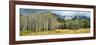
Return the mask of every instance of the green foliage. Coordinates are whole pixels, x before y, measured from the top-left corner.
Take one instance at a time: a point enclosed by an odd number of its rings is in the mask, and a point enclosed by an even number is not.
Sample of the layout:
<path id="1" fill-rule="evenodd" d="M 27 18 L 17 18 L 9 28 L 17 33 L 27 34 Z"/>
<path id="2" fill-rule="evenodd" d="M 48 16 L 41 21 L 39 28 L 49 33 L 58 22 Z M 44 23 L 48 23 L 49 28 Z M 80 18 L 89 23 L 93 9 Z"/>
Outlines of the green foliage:
<path id="1" fill-rule="evenodd" d="M 76 19 L 77 20 L 67 20 L 65 26 L 66 24 L 66 28 L 69 29 L 74 29 L 85 28 L 89 28 L 90 26 L 90 21 L 89 21 L 85 19 L 80 20 Z"/>

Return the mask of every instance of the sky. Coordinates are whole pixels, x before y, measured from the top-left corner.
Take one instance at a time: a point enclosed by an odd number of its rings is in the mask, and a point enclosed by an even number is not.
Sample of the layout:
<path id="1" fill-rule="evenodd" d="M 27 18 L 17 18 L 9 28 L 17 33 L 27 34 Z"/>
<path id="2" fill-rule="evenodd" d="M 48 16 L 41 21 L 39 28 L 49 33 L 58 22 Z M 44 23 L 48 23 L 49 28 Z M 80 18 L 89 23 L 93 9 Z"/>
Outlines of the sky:
<path id="1" fill-rule="evenodd" d="M 76 14 L 83 15 L 90 17 L 90 12 L 88 11 L 82 11 L 70 10 L 58 10 L 46 9 L 28 9 L 20 8 L 20 14 L 24 15 L 28 15 L 33 13 L 42 12 L 49 11 L 56 14 L 64 16 L 72 16 Z"/>

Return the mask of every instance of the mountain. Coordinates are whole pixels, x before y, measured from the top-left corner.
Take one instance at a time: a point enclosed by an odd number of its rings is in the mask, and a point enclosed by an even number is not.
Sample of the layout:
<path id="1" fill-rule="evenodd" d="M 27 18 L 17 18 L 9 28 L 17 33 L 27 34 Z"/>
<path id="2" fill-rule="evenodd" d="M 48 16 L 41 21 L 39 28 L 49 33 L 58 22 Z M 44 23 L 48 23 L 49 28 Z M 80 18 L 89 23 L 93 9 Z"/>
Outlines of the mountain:
<path id="1" fill-rule="evenodd" d="M 75 17 L 75 16 L 66 15 L 65 17 L 64 15 L 65 19 L 65 20 L 69 20 Z"/>
<path id="2" fill-rule="evenodd" d="M 85 19 L 90 21 L 90 17 L 83 15 L 76 15 L 76 16 L 72 18 L 72 20 L 79 19 L 80 20 Z"/>
<path id="3" fill-rule="evenodd" d="M 81 19 L 79 20 L 83 19 L 90 20 L 90 16 L 86 14 L 79 14 L 67 15 L 67 14 L 64 16 L 56 14 L 57 16 L 65 20 L 77 19 Z"/>
<path id="4" fill-rule="evenodd" d="M 70 20 L 73 19 L 71 20 L 78 19 L 85 19 L 90 20 L 90 17 L 86 14 L 80 14 L 82 13 L 75 14 L 71 15 L 73 14 L 66 14 L 62 15 L 64 14 L 55 13 L 51 11 L 46 10 L 42 11 L 44 10 L 40 10 L 36 11 L 32 11 L 35 13 L 30 12 L 30 14 L 27 14 L 27 16 L 31 14 L 37 15 L 40 14 L 46 14 L 44 15 L 50 14 L 57 17 L 57 20 L 61 22 L 66 20 Z M 21 17 L 23 15 L 24 16 L 26 15 L 22 14 L 21 13 Z"/>
<path id="5" fill-rule="evenodd" d="M 78 12 L 76 13 L 74 12 L 70 13 L 72 12 L 67 13 L 69 12 L 61 12 L 61 14 L 58 10 L 58 12 L 54 12 L 50 11 L 53 13 L 57 15 L 65 20 L 68 20 L 73 19 L 77 17 L 78 19 L 82 19 L 86 18 L 84 19 L 88 18 L 86 19 L 90 18 L 90 16 L 88 12 L 80 12 L 82 13 Z"/>
<path id="6" fill-rule="evenodd" d="M 65 21 L 64 16 L 56 14 L 55 14 L 51 12 L 54 16 L 56 16 L 58 21 L 61 21 L 59 22 Z"/>

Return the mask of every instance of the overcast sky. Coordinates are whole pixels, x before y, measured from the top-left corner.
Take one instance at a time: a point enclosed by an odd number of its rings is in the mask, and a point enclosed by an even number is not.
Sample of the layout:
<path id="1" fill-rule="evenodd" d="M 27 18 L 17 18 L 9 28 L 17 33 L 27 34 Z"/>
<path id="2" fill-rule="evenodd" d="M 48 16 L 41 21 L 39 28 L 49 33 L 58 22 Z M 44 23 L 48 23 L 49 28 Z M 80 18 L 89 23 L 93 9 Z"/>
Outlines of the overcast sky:
<path id="1" fill-rule="evenodd" d="M 82 15 L 86 15 L 86 16 L 90 17 L 90 12 L 88 11 L 82 11 L 70 10 L 56 10 L 48 9 L 50 10 L 44 9 L 27 9 L 21 8 L 20 10 L 20 14 L 24 15 L 28 15 L 32 13 L 42 12 L 49 11 L 56 14 L 64 16 L 72 16 L 76 14 Z"/>

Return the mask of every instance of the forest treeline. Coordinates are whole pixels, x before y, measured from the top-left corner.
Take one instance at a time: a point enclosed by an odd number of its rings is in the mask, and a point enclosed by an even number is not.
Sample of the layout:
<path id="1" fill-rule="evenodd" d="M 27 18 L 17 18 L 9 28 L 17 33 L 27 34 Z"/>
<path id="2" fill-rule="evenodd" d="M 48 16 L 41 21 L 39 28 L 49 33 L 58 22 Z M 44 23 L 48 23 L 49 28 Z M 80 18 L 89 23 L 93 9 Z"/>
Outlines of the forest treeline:
<path id="1" fill-rule="evenodd" d="M 65 19 L 59 17 L 59 16 L 52 13 L 48 11 L 49 12 L 37 13 L 35 15 L 35 13 L 28 15 L 24 15 L 20 14 L 20 30 L 23 31 L 31 31 L 35 32 L 46 31 L 52 31 L 56 29 L 74 29 L 77 30 L 75 29 L 85 28 L 89 28 L 90 26 L 90 19 L 89 21 L 86 17 L 82 19 L 78 18 L 77 17 L 77 16 L 69 20 L 65 20 Z"/>

